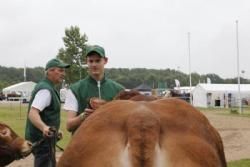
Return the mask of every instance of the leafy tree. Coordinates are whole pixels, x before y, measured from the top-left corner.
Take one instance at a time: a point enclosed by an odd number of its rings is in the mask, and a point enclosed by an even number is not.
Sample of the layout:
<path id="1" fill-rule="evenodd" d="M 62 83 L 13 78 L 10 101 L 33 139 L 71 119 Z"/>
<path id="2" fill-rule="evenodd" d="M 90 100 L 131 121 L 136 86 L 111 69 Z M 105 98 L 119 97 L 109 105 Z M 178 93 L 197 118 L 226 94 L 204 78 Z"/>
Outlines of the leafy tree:
<path id="1" fill-rule="evenodd" d="M 85 62 L 86 45 L 85 43 L 87 42 L 87 38 L 86 34 L 82 35 L 80 33 L 80 28 L 76 26 L 71 26 L 70 28 L 66 28 L 65 31 L 65 37 L 63 37 L 64 47 L 65 48 L 60 48 L 57 57 L 58 58 L 71 65 L 71 67 L 70 68 L 66 70 L 66 75 L 65 79 L 66 83 L 70 84 L 82 78 L 86 75 L 86 70 L 81 66 L 86 63 Z"/>
<path id="2" fill-rule="evenodd" d="M 6 67 L 0 66 L 0 93 L 2 89 L 13 84 L 19 83 L 24 81 L 23 71 L 25 70 L 22 68 Z M 43 78 L 44 76 L 44 68 L 40 67 L 36 67 L 34 68 L 27 68 L 26 71 L 27 77 L 27 81 L 30 81 L 37 82 Z"/>
<path id="3" fill-rule="evenodd" d="M 195 73 L 191 73 L 192 81 L 192 86 L 197 85 L 200 81 L 200 75 L 198 73 L 194 72 Z"/>
<path id="4" fill-rule="evenodd" d="M 26 68 L 26 71 L 27 81 L 32 81 L 37 83 L 38 82 L 42 79 L 44 78 L 45 74 L 44 70 L 46 70 L 42 67 L 36 67 L 34 68 Z M 20 70 L 23 71 L 23 69 Z"/>
<path id="5" fill-rule="evenodd" d="M 216 74 L 206 74 L 206 78 L 210 78 L 212 83 L 225 83 L 223 79 Z"/>

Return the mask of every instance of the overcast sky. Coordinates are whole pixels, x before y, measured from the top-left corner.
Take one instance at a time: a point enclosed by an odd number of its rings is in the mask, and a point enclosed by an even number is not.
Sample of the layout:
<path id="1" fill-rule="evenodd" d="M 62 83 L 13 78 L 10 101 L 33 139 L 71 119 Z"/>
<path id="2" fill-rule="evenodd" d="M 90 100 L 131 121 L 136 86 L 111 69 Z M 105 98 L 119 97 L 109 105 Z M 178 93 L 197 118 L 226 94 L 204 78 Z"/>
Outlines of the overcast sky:
<path id="1" fill-rule="evenodd" d="M 104 47 L 109 61 L 107 67 L 133 68 L 138 67 L 161 69 L 169 68 L 179 70 L 188 74 L 189 70 L 188 57 L 188 32 L 191 33 L 190 39 L 191 71 L 201 74 L 215 73 L 224 78 L 237 77 L 236 21 L 239 20 L 239 48 L 240 70 L 244 70 L 243 77 L 250 79 L 250 0 L 1 0 L 0 11 L 0 65 L 10 67 L 23 67 L 25 63 L 27 67 L 45 66 L 46 62 L 57 55 L 58 49 L 64 46 L 62 39 L 65 29 L 71 26 L 78 26 L 82 34 L 86 33 L 89 39 L 88 44 L 98 44 Z"/>

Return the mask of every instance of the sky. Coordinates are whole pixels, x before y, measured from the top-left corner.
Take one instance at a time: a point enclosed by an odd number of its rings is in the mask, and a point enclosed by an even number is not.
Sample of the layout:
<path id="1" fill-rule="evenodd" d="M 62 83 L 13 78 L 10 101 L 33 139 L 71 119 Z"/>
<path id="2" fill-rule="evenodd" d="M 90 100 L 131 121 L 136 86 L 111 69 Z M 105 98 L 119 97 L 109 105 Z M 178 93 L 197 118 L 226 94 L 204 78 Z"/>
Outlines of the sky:
<path id="1" fill-rule="evenodd" d="M 189 74 L 189 70 L 201 74 L 215 73 L 224 78 L 230 78 L 237 77 L 237 67 L 242 77 L 250 79 L 250 0 L 83 0 L 2 0 L 0 7 L 0 66 L 13 67 L 30 67 L 45 66 L 46 62 L 57 55 L 59 49 L 64 47 L 63 40 L 65 29 L 71 26 L 79 26 L 81 34 L 85 33 L 88 37 L 88 44 L 97 44 L 104 47 L 108 58 L 107 68 L 125 68 L 174 69 Z M 190 32 L 190 48 L 188 44 L 188 32 Z M 237 55 L 237 38 L 239 51 Z M 238 20 L 238 32 L 237 30 L 236 20 Z M 239 59 L 239 67 L 237 64 L 237 56 Z"/>

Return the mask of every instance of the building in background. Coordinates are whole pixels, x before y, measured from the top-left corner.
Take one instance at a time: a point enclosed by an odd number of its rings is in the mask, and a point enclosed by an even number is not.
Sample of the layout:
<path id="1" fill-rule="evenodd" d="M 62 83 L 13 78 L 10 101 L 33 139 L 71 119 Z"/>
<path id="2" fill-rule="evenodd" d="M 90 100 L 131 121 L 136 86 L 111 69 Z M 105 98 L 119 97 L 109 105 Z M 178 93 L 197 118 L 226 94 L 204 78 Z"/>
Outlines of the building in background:
<path id="1" fill-rule="evenodd" d="M 192 91 L 193 105 L 196 107 L 206 107 L 204 108 L 213 107 L 225 107 L 225 108 L 238 106 L 239 103 L 237 99 L 239 99 L 238 88 L 238 84 L 198 84 Z M 241 84 L 241 97 L 243 104 L 247 105 L 250 101 L 250 84 Z"/>
<path id="2" fill-rule="evenodd" d="M 31 92 L 32 92 L 36 84 L 35 82 L 29 81 L 27 82 L 21 82 L 7 87 L 2 90 L 2 92 L 4 95 L 6 100 L 17 101 L 22 100 L 23 102 L 27 102 L 29 101 L 31 96 Z"/>

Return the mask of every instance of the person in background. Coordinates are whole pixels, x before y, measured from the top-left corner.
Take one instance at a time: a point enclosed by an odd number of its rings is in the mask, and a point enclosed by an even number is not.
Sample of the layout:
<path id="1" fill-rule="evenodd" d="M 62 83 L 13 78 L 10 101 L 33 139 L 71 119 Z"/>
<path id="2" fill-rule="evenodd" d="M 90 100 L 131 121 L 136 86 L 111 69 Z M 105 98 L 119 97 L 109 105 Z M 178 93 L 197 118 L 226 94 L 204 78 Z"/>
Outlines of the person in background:
<path id="1" fill-rule="evenodd" d="M 88 75 L 83 79 L 77 82 L 70 86 L 70 88 L 66 94 L 66 97 L 64 106 L 64 110 L 67 111 L 67 116 L 66 127 L 69 132 L 74 132 L 80 125 L 83 120 L 95 111 L 88 105 L 91 98 L 96 97 L 103 100 L 107 101 L 111 101 L 121 90 L 124 90 L 124 87 L 116 82 L 106 77 L 104 71 L 104 66 L 108 63 L 108 58 L 106 57 L 104 48 L 100 46 L 96 45 L 91 46 L 87 46 L 86 56 L 86 60 L 88 68 Z"/>
<path id="2" fill-rule="evenodd" d="M 50 145 L 48 140 L 51 135 L 51 128 L 53 127 L 59 130 L 60 122 L 60 97 L 58 92 L 55 87 L 56 85 L 61 83 L 65 76 L 65 69 L 70 67 L 70 65 L 64 63 L 58 59 L 53 59 L 48 61 L 45 68 L 46 77 L 37 84 L 32 92 L 31 99 L 29 103 L 25 134 L 25 138 L 33 143 L 37 142 L 44 138 L 46 139 L 40 144 L 36 147 L 33 148 L 34 162 L 34 167 L 46 167 L 55 166 L 55 164 L 51 164 L 50 160 L 52 155 L 49 154 Z"/>

